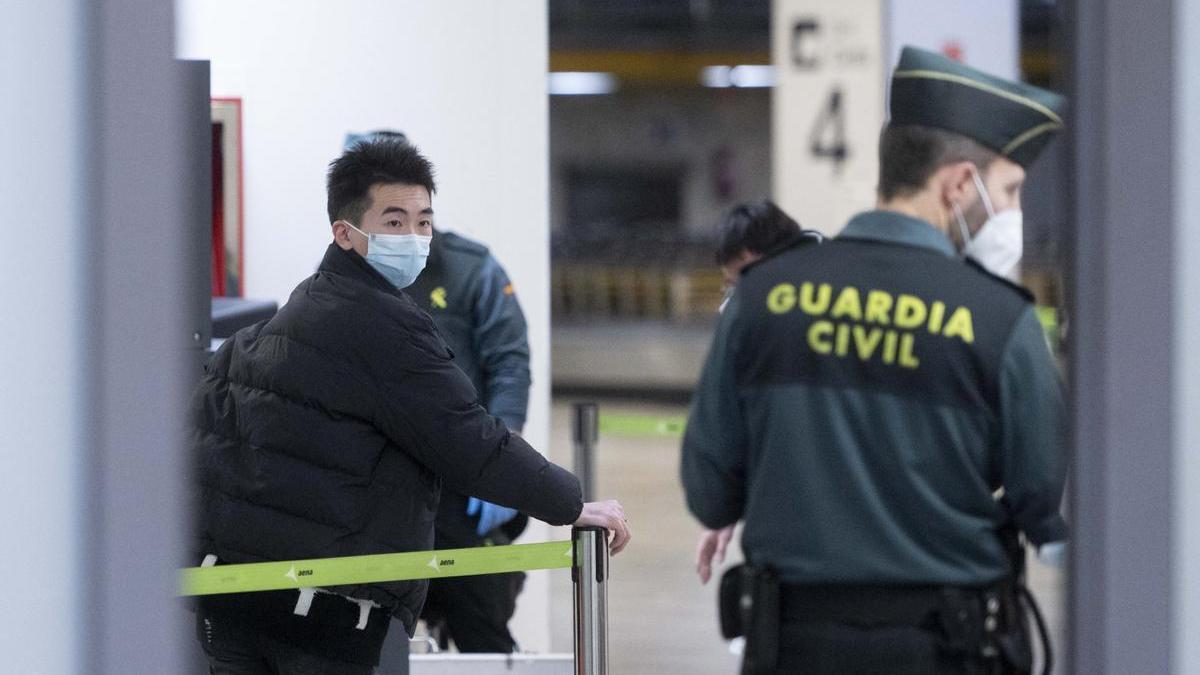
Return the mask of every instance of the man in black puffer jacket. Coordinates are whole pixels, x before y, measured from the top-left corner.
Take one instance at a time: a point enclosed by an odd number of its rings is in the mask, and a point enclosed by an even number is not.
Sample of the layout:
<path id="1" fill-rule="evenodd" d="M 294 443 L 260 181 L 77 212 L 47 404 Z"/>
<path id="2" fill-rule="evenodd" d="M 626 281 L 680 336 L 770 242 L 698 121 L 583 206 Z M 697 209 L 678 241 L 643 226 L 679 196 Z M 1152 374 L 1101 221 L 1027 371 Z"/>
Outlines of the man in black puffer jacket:
<path id="1" fill-rule="evenodd" d="M 334 237 L 316 274 L 301 283 L 275 318 L 238 332 L 215 355 L 193 397 L 195 481 L 198 491 L 198 556 L 214 564 L 361 555 L 430 549 L 442 481 L 458 492 L 516 509 L 552 524 L 600 525 L 613 531 L 613 552 L 619 552 L 629 539 L 623 511 L 615 501 L 582 504 L 578 482 L 569 472 L 551 463 L 477 404 L 477 394 L 428 317 L 400 289 L 412 283 L 423 267 L 432 230 L 433 166 L 410 145 L 393 141 L 358 144 L 331 164 L 328 180 L 328 209 Z M 198 634 L 214 673 L 371 673 L 392 615 L 411 633 L 426 595 L 426 581 L 205 597 L 197 605 Z"/>

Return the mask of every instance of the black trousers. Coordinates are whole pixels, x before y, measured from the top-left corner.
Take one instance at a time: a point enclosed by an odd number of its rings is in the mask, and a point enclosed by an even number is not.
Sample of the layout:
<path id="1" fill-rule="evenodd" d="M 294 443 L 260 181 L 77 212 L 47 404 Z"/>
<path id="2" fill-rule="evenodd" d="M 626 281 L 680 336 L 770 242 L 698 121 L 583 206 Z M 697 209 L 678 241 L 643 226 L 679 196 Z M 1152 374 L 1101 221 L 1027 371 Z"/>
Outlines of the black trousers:
<path id="1" fill-rule="evenodd" d="M 518 645 L 507 627 L 516 609 L 516 599 L 523 587 L 525 575 L 521 573 L 479 576 L 432 580 L 422 615 L 443 647 L 452 639 L 459 652 L 467 653 L 513 653 Z"/>
<path id="2" fill-rule="evenodd" d="M 888 627 L 864 628 L 848 625 L 816 622 L 790 623 L 781 624 L 777 673 L 795 675 L 989 675 L 1002 672 L 984 669 L 984 664 L 966 662 L 964 658 L 938 652 L 938 638 L 934 633 L 915 627 Z"/>
<path id="3" fill-rule="evenodd" d="M 507 625 L 515 610 L 516 598 L 522 588 L 525 574 L 521 573 L 442 579 L 431 582 L 422 618 L 427 622 L 432 634 L 444 651 L 452 639 L 459 651 L 465 653 L 510 653 L 516 650 L 516 643 Z M 408 670 L 408 634 L 396 621 L 388 634 L 381 655 L 379 675 L 407 674 Z"/>
<path id="4" fill-rule="evenodd" d="M 516 641 L 507 626 L 516 609 L 516 599 L 523 587 L 525 575 L 521 573 L 502 574 L 431 580 L 422 616 L 444 650 L 451 639 L 460 653 L 511 653 L 517 649 Z M 450 491 L 443 491 L 437 516 L 435 547 L 439 549 L 465 548 L 492 545 L 501 546 L 510 544 L 523 530 L 528 519 L 522 515 L 482 537 L 476 533 L 479 518 L 466 515 L 468 497 Z"/>
<path id="5" fill-rule="evenodd" d="M 294 645 L 257 633 L 237 627 L 219 625 L 212 619 L 202 616 L 197 613 L 197 631 L 199 640 L 209 662 L 210 675 L 372 675 L 376 670 L 372 666 L 341 661 L 314 654 Z"/>

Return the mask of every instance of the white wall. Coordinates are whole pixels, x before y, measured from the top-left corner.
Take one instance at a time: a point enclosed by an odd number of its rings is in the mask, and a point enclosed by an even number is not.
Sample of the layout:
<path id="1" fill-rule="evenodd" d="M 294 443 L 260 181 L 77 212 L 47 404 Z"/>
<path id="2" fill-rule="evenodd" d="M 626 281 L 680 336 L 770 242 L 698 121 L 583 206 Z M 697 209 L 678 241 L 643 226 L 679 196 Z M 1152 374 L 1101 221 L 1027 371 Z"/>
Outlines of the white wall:
<path id="1" fill-rule="evenodd" d="M 996 76 L 1014 80 L 1019 78 L 1019 0 L 891 0 L 888 6 L 885 34 L 887 41 L 888 77 L 898 61 L 901 48 L 907 44 L 943 54 L 951 45 L 959 47 L 960 58 L 965 64 Z"/>
<path id="2" fill-rule="evenodd" d="M 548 20 L 545 0 L 496 1 L 347 0 L 338 3 L 288 0 L 177 0 L 179 55 L 213 61 L 213 95 L 243 98 L 245 183 L 245 296 L 283 301 L 294 286 L 315 269 L 330 239 L 323 181 L 327 164 L 338 155 L 346 132 L 386 128 L 402 129 L 436 166 L 440 192 L 434 198 L 437 226 L 474 237 L 490 246 L 513 279 L 529 322 L 534 385 L 525 435 L 535 447 L 545 448 L 548 440 L 549 380 L 548 158 L 546 78 L 548 55 Z M 546 610 L 549 601 L 544 573 L 537 573 L 527 583 L 515 627 L 524 648 L 548 649 Z M 543 528 L 530 528 L 535 538 L 548 534 Z"/>
<path id="3" fill-rule="evenodd" d="M 1174 192 L 1175 241 L 1174 262 L 1174 365 L 1176 369 L 1173 412 L 1175 465 L 1174 510 L 1173 611 L 1172 660 L 1175 675 L 1186 675 L 1200 672 L 1200 599 L 1200 516 L 1200 422 L 1200 355 L 1195 348 L 1200 329 L 1200 308 L 1195 301 L 1200 295 L 1200 269 L 1193 263 L 1200 254 L 1200 231 L 1195 226 L 1195 214 L 1200 207 L 1200 111 L 1200 50 L 1196 37 L 1200 37 L 1200 3 L 1176 3 L 1175 45 L 1178 50 L 1175 63 L 1175 110 L 1177 151 Z"/>
<path id="4" fill-rule="evenodd" d="M 887 106 L 882 86 L 886 61 L 883 30 L 885 0 L 773 0 L 772 31 L 772 58 L 777 70 L 772 102 L 772 129 L 773 195 L 776 203 L 810 227 L 831 235 L 838 233 L 852 215 L 873 206 L 877 174 L 877 142 Z M 845 156 L 839 161 L 813 151 L 813 136 L 817 131 L 827 149 L 837 137 L 835 125 L 821 125 L 836 98 L 840 104 Z M 815 26 L 813 31 L 796 31 L 802 25 Z"/>
<path id="5" fill-rule="evenodd" d="M 88 193 L 78 152 L 86 130 L 82 2 L 55 0 L 45 2 L 6 4 L 0 12 L 0 90 L 12 102 L 0 112 L 0 156 L 11 159 L 0 164 L 0 203 L 35 205 L 36 217 L 25 219 L 34 254 L 9 256 L 5 266 L 11 282 L 0 285 L 0 372 L 4 373 L 0 394 L 0 427 L 5 431 L 0 453 L 0 537 L 9 579 L 5 595 L 6 610 L 0 614 L 0 648 L 6 672 L 80 673 L 86 600 L 82 579 L 85 532 L 82 521 L 86 375 L 84 371 L 84 326 L 76 319 L 84 312 Z"/>

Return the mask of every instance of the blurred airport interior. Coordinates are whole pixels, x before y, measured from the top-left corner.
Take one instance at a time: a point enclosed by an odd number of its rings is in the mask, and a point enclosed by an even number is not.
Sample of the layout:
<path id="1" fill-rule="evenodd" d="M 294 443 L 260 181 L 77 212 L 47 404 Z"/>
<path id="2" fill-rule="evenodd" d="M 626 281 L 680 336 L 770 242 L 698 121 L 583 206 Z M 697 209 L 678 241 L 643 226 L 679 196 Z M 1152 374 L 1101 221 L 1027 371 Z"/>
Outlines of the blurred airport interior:
<path id="1" fill-rule="evenodd" d="M 827 218 L 824 204 L 841 197 L 798 188 L 780 188 L 775 179 L 774 155 L 791 152 L 807 158 L 810 150 L 773 139 L 772 99 L 778 65 L 772 65 L 772 5 L 769 1 L 621 2 L 599 4 L 573 1 L 550 2 L 550 128 L 552 375 L 558 391 L 644 392 L 686 400 L 704 356 L 713 319 L 724 292 L 719 270 L 713 263 L 717 226 L 723 213 L 737 203 L 771 196 L 782 203 L 793 190 L 791 214 L 804 226 L 835 234 L 843 222 Z M 970 63 L 1054 89 L 1064 89 L 1062 6 L 1040 0 L 1006 3 L 893 3 L 883 53 L 894 52 L 893 45 L 911 43 L 957 55 Z M 1023 205 L 1026 214 L 1023 280 L 1038 296 L 1039 304 L 1056 311 L 1062 305 L 1062 241 L 1066 223 L 1066 153 L 1058 143 L 1035 167 Z M 874 136 L 869 132 L 850 139 L 856 153 L 870 164 Z M 950 15 L 932 30 L 913 26 L 933 12 Z M 869 10 L 840 17 L 844 22 L 868 21 Z M 809 130 L 807 118 L 774 122 Z M 860 207 L 872 200 L 872 174 Z"/>
<path id="2" fill-rule="evenodd" d="M 216 0 L 41 0 L 0 6 L 1 196 L 16 221 L 6 284 L 0 286 L 0 418 L 0 504 L 10 595 L 0 619 L 0 649 L 7 673 L 206 673 L 192 615 L 177 594 L 191 527 L 186 402 L 211 349 L 239 328 L 275 314 L 329 245 L 324 175 L 348 134 L 401 130 L 437 167 L 436 227 L 481 241 L 506 269 L 527 320 L 532 384 L 524 438 L 558 464 L 573 466 L 571 404 L 598 402 L 597 494 L 623 501 L 635 541 L 611 566 L 608 646 L 612 673 L 733 673 L 739 659 L 718 635 L 714 583 L 701 587 L 693 570 L 699 525 L 685 509 L 679 480 L 680 432 L 726 289 L 714 257 L 717 223 L 734 204 L 771 198 L 805 227 L 835 236 L 850 214 L 874 205 L 877 136 L 886 116 L 886 85 L 901 45 L 915 44 L 983 69 L 1068 94 L 1067 132 L 1030 171 L 1025 190 L 1022 283 L 1031 290 L 1069 392 L 1071 561 L 1064 572 L 1031 561 L 1031 579 L 1055 637 L 1057 674 L 1200 673 L 1200 352 L 1192 347 L 1200 330 L 1200 232 L 1191 221 L 1200 207 L 1200 3 L 1183 0 L 551 0 L 349 0 L 337 3 Z M 530 571 L 512 626 L 523 651 L 542 655 L 573 651 L 570 574 Z M 521 542 L 566 539 L 569 531 L 533 522 Z M 414 661 L 412 673 L 489 672 L 480 663 L 459 671 Z"/>

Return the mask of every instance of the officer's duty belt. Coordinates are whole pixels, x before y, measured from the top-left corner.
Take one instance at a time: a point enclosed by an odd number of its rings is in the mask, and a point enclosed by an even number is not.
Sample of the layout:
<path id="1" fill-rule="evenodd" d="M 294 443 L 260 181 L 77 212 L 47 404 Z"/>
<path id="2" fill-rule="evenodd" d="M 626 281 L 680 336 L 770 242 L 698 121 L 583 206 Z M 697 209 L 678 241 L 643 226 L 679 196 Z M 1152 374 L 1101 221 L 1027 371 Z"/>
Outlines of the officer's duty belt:
<path id="1" fill-rule="evenodd" d="M 815 622 L 826 622 L 866 627 L 893 626 L 930 627 L 936 620 L 936 614 L 945 607 L 946 591 L 952 588 L 981 598 L 990 591 L 1004 598 L 1005 594 L 1004 583 L 978 587 L 860 585 L 799 585 L 785 584 L 781 587 L 780 600 L 781 621 L 786 623 Z"/>

